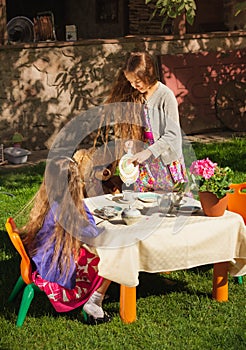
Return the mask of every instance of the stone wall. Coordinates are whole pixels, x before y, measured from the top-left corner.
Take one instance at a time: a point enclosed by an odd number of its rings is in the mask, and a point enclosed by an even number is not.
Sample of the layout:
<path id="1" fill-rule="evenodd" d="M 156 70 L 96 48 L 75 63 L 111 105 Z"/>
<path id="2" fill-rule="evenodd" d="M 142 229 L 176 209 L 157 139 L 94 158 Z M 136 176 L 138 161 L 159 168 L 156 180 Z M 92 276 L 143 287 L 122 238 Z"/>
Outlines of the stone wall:
<path id="1" fill-rule="evenodd" d="M 0 76 L 2 84 L 0 92 L 0 140 L 5 146 L 9 145 L 12 136 L 15 131 L 20 132 L 25 140 L 24 146 L 30 149 L 40 149 L 49 148 L 60 129 L 70 120 L 91 107 L 101 104 L 108 92 L 118 69 L 122 65 L 126 52 L 134 50 L 147 50 L 156 57 L 160 55 L 210 51 L 226 52 L 228 50 L 239 50 L 246 47 L 246 33 L 242 32 L 216 33 L 201 35 L 187 35 L 182 38 L 169 36 L 137 37 L 131 36 L 119 39 L 101 40 L 83 40 L 75 42 L 40 43 L 27 45 L 23 44 L 16 45 L 0 46 Z M 193 123 L 191 129 L 183 130 L 188 134 L 202 131 L 222 126 L 218 119 L 214 125 L 208 125 L 207 120 L 199 120 L 199 124 Z M 187 125 L 184 121 L 190 116 L 182 113 L 181 124 Z"/>

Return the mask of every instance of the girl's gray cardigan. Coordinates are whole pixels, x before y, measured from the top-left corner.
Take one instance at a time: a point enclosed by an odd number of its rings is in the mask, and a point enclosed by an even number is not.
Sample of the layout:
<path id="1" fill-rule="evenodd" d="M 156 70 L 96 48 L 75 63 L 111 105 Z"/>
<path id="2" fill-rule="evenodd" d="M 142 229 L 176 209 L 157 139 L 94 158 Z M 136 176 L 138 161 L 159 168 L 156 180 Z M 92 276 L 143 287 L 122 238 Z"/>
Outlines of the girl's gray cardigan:
<path id="1" fill-rule="evenodd" d="M 150 121 L 154 138 L 154 144 L 148 148 L 152 153 L 155 158 L 160 156 L 164 164 L 169 164 L 174 161 L 178 159 L 182 156 L 182 140 L 181 129 L 179 119 L 178 105 L 174 93 L 166 86 L 159 81 L 157 89 L 149 99 L 146 103 L 148 108 Z"/>

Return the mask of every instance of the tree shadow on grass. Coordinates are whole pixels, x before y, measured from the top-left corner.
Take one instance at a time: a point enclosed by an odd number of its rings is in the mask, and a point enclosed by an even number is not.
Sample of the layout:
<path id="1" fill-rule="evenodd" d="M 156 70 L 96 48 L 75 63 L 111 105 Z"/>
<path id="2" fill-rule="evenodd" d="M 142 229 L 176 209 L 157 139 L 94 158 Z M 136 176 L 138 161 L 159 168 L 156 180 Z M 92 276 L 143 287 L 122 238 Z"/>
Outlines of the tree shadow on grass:
<path id="1" fill-rule="evenodd" d="M 144 298 L 150 296 L 155 296 L 166 295 L 172 293 L 185 293 L 190 295 L 194 295 L 204 297 L 211 297 L 211 293 L 207 293 L 200 290 L 198 284 L 196 289 L 190 288 L 188 282 L 180 280 L 180 279 L 172 277 L 172 273 L 168 274 L 164 273 L 147 273 L 141 272 L 139 278 L 140 283 L 137 289 L 137 298 Z"/>

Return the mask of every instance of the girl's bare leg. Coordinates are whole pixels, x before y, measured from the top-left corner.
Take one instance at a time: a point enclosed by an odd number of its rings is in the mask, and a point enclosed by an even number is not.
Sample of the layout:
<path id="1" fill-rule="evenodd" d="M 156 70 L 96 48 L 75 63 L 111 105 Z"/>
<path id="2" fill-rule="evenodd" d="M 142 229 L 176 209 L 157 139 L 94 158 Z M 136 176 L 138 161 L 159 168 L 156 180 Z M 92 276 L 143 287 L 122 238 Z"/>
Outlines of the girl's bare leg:
<path id="1" fill-rule="evenodd" d="M 111 282 L 110 280 L 104 279 L 101 285 L 97 290 L 97 292 L 103 294 L 104 296 Z"/>

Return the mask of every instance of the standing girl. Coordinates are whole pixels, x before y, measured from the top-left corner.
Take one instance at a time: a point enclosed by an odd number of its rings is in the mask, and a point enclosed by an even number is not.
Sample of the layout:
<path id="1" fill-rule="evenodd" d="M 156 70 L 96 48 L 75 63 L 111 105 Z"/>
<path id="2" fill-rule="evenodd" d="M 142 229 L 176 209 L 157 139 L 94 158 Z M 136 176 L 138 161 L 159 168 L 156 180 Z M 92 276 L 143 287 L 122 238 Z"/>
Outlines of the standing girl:
<path id="1" fill-rule="evenodd" d="M 177 101 L 172 91 L 157 79 L 155 64 L 151 56 L 145 52 L 132 52 L 127 59 L 123 68 L 120 72 L 117 80 L 107 101 L 108 103 L 117 102 L 133 102 L 138 104 L 142 104 L 141 122 L 136 121 L 139 130 L 137 138 L 143 140 L 142 149 L 133 155 L 132 162 L 136 162 L 140 164 L 140 174 L 135 186 L 135 190 L 140 191 L 147 191 L 160 190 L 169 191 L 173 189 L 175 184 L 182 183 L 187 181 L 184 161 L 182 151 L 182 140 Z M 125 143 L 126 148 L 132 148 L 134 143 L 132 139 Z M 133 139 L 132 134 L 126 131 Z"/>

